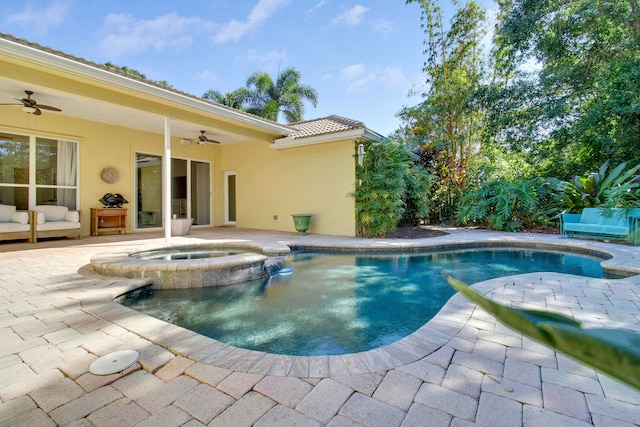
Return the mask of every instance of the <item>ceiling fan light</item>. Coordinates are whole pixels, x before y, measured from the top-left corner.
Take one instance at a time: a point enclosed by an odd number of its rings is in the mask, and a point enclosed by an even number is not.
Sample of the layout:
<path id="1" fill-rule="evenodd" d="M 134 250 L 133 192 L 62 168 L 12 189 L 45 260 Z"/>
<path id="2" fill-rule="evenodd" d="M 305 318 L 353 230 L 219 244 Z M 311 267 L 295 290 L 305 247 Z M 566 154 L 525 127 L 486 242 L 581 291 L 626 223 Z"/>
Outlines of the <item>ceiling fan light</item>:
<path id="1" fill-rule="evenodd" d="M 32 114 L 34 114 L 37 110 L 37 109 L 31 106 L 23 106 L 22 109 L 25 113 Z"/>

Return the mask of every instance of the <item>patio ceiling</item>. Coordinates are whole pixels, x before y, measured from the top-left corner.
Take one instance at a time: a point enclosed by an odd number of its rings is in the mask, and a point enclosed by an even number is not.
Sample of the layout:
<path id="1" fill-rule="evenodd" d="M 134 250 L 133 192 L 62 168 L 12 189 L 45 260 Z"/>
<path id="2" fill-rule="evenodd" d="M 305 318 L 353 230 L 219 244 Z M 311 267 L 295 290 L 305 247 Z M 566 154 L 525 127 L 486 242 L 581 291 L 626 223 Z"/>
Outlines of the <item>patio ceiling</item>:
<path id="1" fill-rule="evenodd" d="M 6 35 L 0 33 L 0 55 L 6 54 L 10 62 L 15 62 L 30 69 L 49 69 L 53 78 L 16 75 L 0 74 L 0 104 L 10 103 L 25 97 L 25 90 L 33 91 L 32 97 L 41 104 L 59 107 L 63 112 L 42 111 L 43 115 L 61 115 L 164 135 L 164 121 L 167 107 L 191 112 L 184 115 L 182 120 L 171 118 L 171 136 L 195 141 L 203 129 L 208 137 L 224 144 L 239 143 L 260 135 L 260 139 L 271 140 L 293 133 L 293 129 L 217 104 L 213 104 L 195 96 L 157 86 L 145 81 L 131 78 L 108 71 L 93 63 Z M 91 82 L 112 92 L 110 101 L 82 95 L 83 90 L 73 90 Z M 126 99 L 157 104 L 157 111 L 128 107 Z M 61 76 L 71 84 L 67 89 L 60 88 L 54 82 Z M 0 111 L 10 108 L 20 108 L 20 104 L 15 106 L 1 105 Z M 193 121 L 188 116 L 195 116 Z"/>
<path id="2" fill-rule="evenodd" d="M 30 90 L 35 93 L 31 96 L 41 104 L 53 106 L 60 108 L 62 112 L 43 110 L 42 115 L 64 115 L 74 118 L 120 126 L 162 135 L 164 131 L 164 116 L 120 105 L 113 104 L 73 94 L 42 86 L 10 80 L 0 77 L 0 103 L 9 103 L 25 97 L 25 90 Z M 200 122 L 191 122 L 172 119 L 171 124 L 171 133 L 173 137 L 188 139 L 195 142 L 201 130 L 205 130 L 208 137 L 224 144 L 240 143 L 247 140 L 246 136 L 204 124 Z M 20 108 L 20 105 L 12 106 L 2 105 L 0 109 Z"/>

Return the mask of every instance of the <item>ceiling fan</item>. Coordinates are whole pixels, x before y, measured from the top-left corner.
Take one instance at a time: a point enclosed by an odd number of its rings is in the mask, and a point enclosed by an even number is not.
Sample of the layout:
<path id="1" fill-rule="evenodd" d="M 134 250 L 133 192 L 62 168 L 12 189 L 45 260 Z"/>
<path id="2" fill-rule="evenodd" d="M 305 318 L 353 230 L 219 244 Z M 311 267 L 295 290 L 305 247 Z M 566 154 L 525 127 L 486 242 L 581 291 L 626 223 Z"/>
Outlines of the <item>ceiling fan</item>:
<path id="1" fill-rule="evenodd" d="M 205 134 L 205 130 L 201 130 L 200 133 L 202 134 L 198 136 L 198 144 L 202 145 L 206 143 L 207 142 L 218 144 L 220 144 L 220 141 L 213 140 L 206 137 Z"/>
<path id="2" fill-rule="evenodd" d="M 18 99 L 16 97 L 16 101 L 22 102 L 22 109 L 27 113 L 35 115 L 40 115 L 42 114 L 41 110 L 47 110 L 52 111 L 61 112 L 62 110 L 56 107 L 51 106 L 42 104 L 38 104 L 36 100 L 30 97 L 33 95 L 33 91 L 25 90 L 27 96 L 26 98 Z M 14 103 L 3 103 L 2 105 L 21 105 Z"/>

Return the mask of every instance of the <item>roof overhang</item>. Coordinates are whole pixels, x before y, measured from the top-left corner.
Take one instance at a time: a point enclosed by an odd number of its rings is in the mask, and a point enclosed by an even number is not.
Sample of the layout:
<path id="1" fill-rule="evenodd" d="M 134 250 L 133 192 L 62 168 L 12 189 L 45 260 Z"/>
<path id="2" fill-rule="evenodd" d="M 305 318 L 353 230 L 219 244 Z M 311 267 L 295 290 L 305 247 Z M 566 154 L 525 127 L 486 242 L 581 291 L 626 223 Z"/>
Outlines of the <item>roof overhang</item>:
<path id="1" fill-rule="evenodd" d="M 220 134 L 227 137 L 229 142 L 240 142 L 244 138 L 233 135 L 231 131 L 218 129 L 211 123 L 224 122 L 247 129 L 252 133 L 258 133 L 264 135 L 263 139 L 269 141 L 284 135 L 289 135 L 294 132 L 292 128 L 188 94 L 124 76 L 52 51 L 47 48 L 37 48 L 29 44 L 0 37 L 0 57 L 8 61 L 41 70 L 46 70 L 73 80 L 87 82 L 135 97 L 175 108 L 187 110 L 192 115 L 206 119 L 194 122 L 180 120 L 172 121 L 172 135 L 186 138 L 195 136 L 192 131 L 206 130 L 209 134 Z M 39 102 L 46 104 L 54 103 L 42 97 L 42 93 L 49 94 L 55 98 L 55 105 L 63 110 L 62 114 L 78 118 L 123 126 L 162 134 L 165 116 L 161 110 L 135 111 L 135 120 L 133 120 L 130 106 L 106 102 L 77 94 L 62 91 L 44 81 L 26 82 L 0 75 L 0 93 L 4 96 L 8 95 L 13 98 L 23 96 L 23 90 L 28 89 L 40 94 Z M 212 119 L 207 127 L 207 119 Z"/>
<path id="2" fill-rule="evenodd" d="M 364 127 L 361 128 L 315 136 L 299 138 L 296 138 L 292 136 L 283 137 L 275 140 L 270 146 L 271 149 L 278 150 L 286 149 L 318 144 L 333 142 L 348 140 L 355 141 L 365 140 L 370 141 L 380 141 L 386 139 L 381 135 Z"/>

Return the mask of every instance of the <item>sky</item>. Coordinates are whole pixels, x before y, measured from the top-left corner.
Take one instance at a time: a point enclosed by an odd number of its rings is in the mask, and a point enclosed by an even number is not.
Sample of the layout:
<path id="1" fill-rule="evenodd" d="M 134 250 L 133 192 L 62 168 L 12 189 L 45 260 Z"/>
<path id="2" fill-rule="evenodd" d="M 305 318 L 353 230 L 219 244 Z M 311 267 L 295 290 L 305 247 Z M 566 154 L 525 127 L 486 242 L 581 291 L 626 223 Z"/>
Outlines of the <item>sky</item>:
<path id="1" fill-rule="evenodd" d="M 307 0 L 187 0 L 179 1 L 137 0 L 68 0 L 30 1 L 0 1 L 0 31 L 97 63 L 109 62 L 137 70 L 153 80 L 164 80 L 179 90 L 201 97 L 210 88 L 226 93 L 244 86 L 249 75 L 256 71 L 268 72 L 274 79 L 280 69 L 292 67 L 301 72 L 301 82 L 316 89 L 318 96 L 317 106 L 306 103 L 304 119 L 309 120 L 334 114 L 361 121 L 369 128 L 387 136 L 399 127 L 401 121 L 395 116 L 403 106 L 419 104 L 420 96 L 408 96 L 413 89 L 419 88 L 423 79 L 423 34 L 420 24 L 420 7 L 415 3 L 406 5 L 404 0 Z M 490 4 L 492 0 L 480 0 L 480 4 Z"/>

